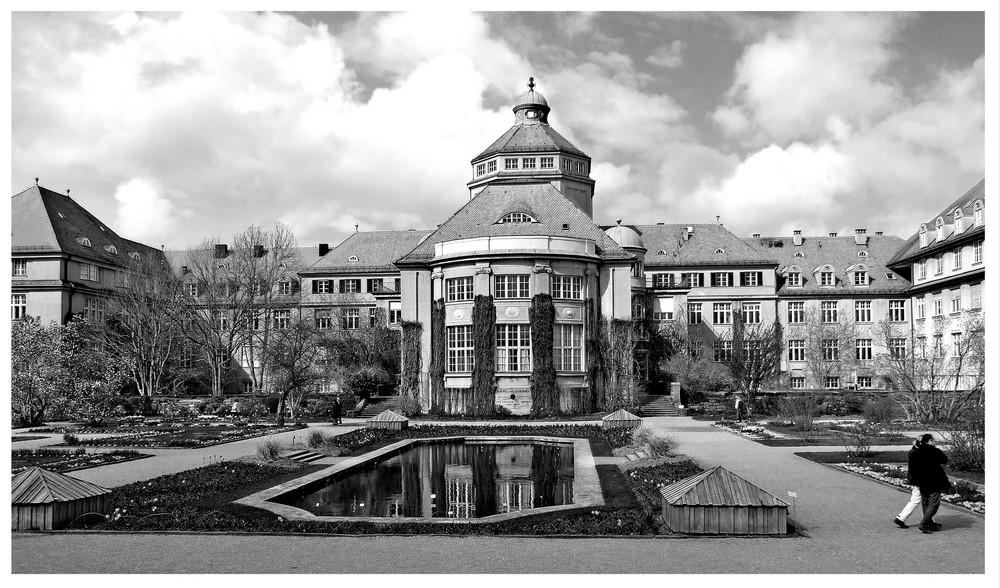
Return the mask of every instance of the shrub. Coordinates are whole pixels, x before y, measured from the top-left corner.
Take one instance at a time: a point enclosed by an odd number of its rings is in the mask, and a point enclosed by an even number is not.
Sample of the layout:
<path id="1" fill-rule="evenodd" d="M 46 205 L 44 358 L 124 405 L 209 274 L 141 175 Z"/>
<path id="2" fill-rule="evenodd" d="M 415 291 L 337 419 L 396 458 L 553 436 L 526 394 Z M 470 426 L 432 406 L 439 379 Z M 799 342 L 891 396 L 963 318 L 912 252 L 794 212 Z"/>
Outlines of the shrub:
<path id="1" fill-rule="evenodd" d="M 262 400 L 263 404 L 268 413 L 276 414 L 281 400 L 280 396 L 276 395 L 269 395 Z"/>
<path id="2" fill-rule="evenodd" d="M 952 467 L 961 471 L 984 472 L 985 464 L 985 454 L 986 436 L 984 415 L 981 413 L 970 418 L 955 423 L 950 433 L 952 448 L 950 452 L 950 459 Z"/>
<path id="3" fill-rule="evenodd" d="M 257 444 L 256 448 L 256 452 L 259 457 L 264 460 L 269 461 L 277 460 L 281 450 L 281 445 L 275 440 L 268 439 Z"/>
<path id="4" fill-rule="evenodd" d="M 863 407 L 862 413 L 867 421 L 873 425 L 885 430 L 891 434 L 895 434 L 896 430 L 894 422 L 898 417 L 900 412 L 898 404 L 893 400 L 889 398 L 881 398 L 866 402 Z"/>
<path id="5" fill-rule="evenodd" d="M 421 413 L 421 406 L 419 400 L 411 396 L 407 393 L 403 393 L 401 397 L 399 407 L 404 416 L 412 416 Z"/>
<path id="6" fill-rule="evenodd" d="M 816 417 L 820 414 L 820 408 L 818 400 L 813 394 L 792 394 L 779 399 L 779 414 L 791 420 L 793 430 L 805 434 L 812 432 L 815 428 L 814 422 Z"/>
<path id="7" fill-rule="evenodd" d="M 315 417 L 323 417 L 330 416 L 332 405 L 327 399 L 321 398 L 314 403 L 310 410 L 310 414 Z"/>
<path id="8" fill-rule="evenodd" d="M 354 395 L 362 399 L 366 399 L 378 394 L 379 390 L 392 383 L 392 378 L 382 370 L 378 368 L 369 366 L 365 366 L 348 374 L 345 378 L 344 385 Z"/>
<path id="9" fill-rule="evenodd" d="M 512 415 L 512 412 L 506 407 L 499 405 L 495 405 L 494 410 L 495 415 L 503 417 Z"/>
<path id="10" fill-rule="evenodd" d="M 79 445 L 80 441 L 78 437 L 73 434 L 68 433 L 63 435 L 63 440 L 66 445 L 73 446 Z"/>
<path id="11" fill-rule="evenodd" d="M 669 455 L 671 447 L 671 441 L 665 436 L 659 434 L 647 427 L 641 426 L 634 429 L 632 435 L 633 445 L 639 448 L 648 448 L 654 458 Z"/>
<path id="12" fill-rule="evenodd" d="M 872 456 L 873 452 L 871 451 L 872 439 L 878 436 L 879 430 L 879 425 L 870 421 L 866 421 L 843 426 L 835 432 L 844 445 L 849 456 L 856 457 L 861 457 Z"/>
<path id="13" fill-rule="evenodd" d="M 321 431 L 314 429 L 309 431 L 306 436 L 307 442 L 309 447 L 314 449 L 324 445 L 327 443 L 327 436 Z"/>
<path id="14" fill-rule="evenodd" d="M 954 480 L 950 494 L 958 494 L 958 501 L 966 501 L 975 502 L 984 501 L 984 495 L 980 492 L 975 484 L 967 480 L 959 479 Z"/>

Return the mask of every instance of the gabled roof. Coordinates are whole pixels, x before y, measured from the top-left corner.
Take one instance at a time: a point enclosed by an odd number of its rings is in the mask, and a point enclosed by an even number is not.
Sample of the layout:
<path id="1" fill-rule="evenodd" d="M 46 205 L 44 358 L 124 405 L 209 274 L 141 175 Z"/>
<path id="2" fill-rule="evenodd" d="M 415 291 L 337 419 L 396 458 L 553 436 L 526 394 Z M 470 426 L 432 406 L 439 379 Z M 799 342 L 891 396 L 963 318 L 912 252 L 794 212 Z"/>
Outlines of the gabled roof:
<path id="1" fill-rule="evenodd" d="M 749 245 L 721 225 L 713 224 L 686 225 L 678 224 L 664 224 L 662 225 L 632 225 L 640 234 L 646 250 L 645 265 L 647 269 L 694 266 L 704 266 L 775 265 L 775 261 Z M 686 241 L 683 237 L 689 228 L 693 229 Z M 715 252 L 722 248 L 722 253 Z"/>
<path id="2" fill-rule="evenodd" d="M 144 257 L 163 255 L 160 250 L 122 237 L 67 195 L 57 193 L 37 185 L 12 196 L 12 220 L 11 235 L 13 252 L 61 252 L 98 262 L 121 267 L 129 260 L 129 254 L 134 252 Z M 80 242 L 84 237 L 90 240 L 92 246 L 88 247 Z M 107 250 L 111 245 L 117 249 L 117 255 Z"/>
<path id="3" fill-rule="evenodd" d="M 369 272 L 376 271 L 398 272 L 393 262 L 414 249 L 422 239 L 431 234 L 430 230 L 411 230 L 358 232 L 354 233 L 326 254 L 307 267 L 306 272 L 316 272 L 326 270 L 345 270 L 356 269 Z"/>
<path id="4" fill-rule="evenodd" d="M 511 153 L 560 151 L 587 158 L 587 154 L 576 147 L 569 141 L 546 123 L 533 121 L 522 123 L 517 123 L 472 160 L 473 162 L 499 153 Z"/>
<path id="5" fill-rule="evenodd" d="M 937 217 L 944 217 L 946 224 L 952 224 L 953 215 L 955 208 L 961 208 L 967 223 L 971 226 L 975 200 L 985 200 L 985 179 L 983 179 L 951 203 L 943 210 L 926 222 L 929 238 L 928 246 L 921 248 L 919 244 L 919 229 L 902 245 L 888 263 L 893 266 L 910 263 L 913 258 L 920 257 L 923 252 L 937 250 L 936 245 L 946 246 L 950 242 L 954 242 L 961 238 L 985 233 L 985 227 L 969 228 L 957 235 L 952 231 L 940 244 L 936 242 L 936 232 L 935 225 Z"/>
<path id="6" fill-rule="evenodd" d="M 12 480 L 12 504 L 45 504 L 55 502 L 63 502 L 108 494 L 110 490 L 89 482 L 36 467 L 34 467 L 17 474 Z"/>
<path id="7" fill-rule="evenodd" d="M 753 507 L 787 507 L 788 503 L 751 483 L 721 466 L 717 466 L 711 469 L 677 482 L 661 489 L 661 494 L 668 504 L 675 506 L 730 506 Z"/>
<path id="8" fill-rule="evenodd" d="M 293 249 L 296 251 L 298 261 L 289 270 L 293 272 L 297 272 L 301 268 L 307 267 L 320 259 L 317 246 L 310 247 L 297 247 Z M 176 275 L 181 275 L 181 268 L 189 263 L 188 257 L 190 252 L 188 249 L 177 249 L 175 250 L 165 250 L 164 254 L 171 269 Z M 232 255 L 231 248 L 228 255 Z M 221 259 L 218 261 L 222 262 L 225 260 Z"/>
<path id="9" fill-rule="evenodd" d="M 408 422 L 409 419 L 389 409 L 386 409 L 371 419 L 367 422 Z"/>
<path id="10" fill-rule="evenodd" d="M 621 421 L 630 422 L 641 421 L 641 418 L 623 409 L 620 409 L 610 414 L 602 417 L 602 421 L 609 422 L 623 422 Z"/>
<path id="11" fill-rule="evenodd" d="M 773 237 L 749 238 L 742 240 L 777 262 L 779 274 L 783 275 L 786 269 L 792 266 L 799 266 L 802 280 L 802 287 L 789 287 L 786 280 L 779 281 L 778 295 L 832 293 L 843 294 L 848 291 L 853 294 L 904 293 L 910 286 L 910 282 L 887 267 L 887 263 L 904 241 L 899 237 L 883 235 L 867 235 L 867 245 L 856 245 L 855 235 L 832 237 L 802 237 L 802 245 L 794 245 L 794 237 Z M 827 264 L 833 268 L 836 283 L 834 287 L 821 287 L 812 271 Z M 869 285 L 856 287 L 847 270 L 859 264 L 864 264 L 868 270 Z M 887 279 L 887 274 L 894 275 L 895 279 Z M 858 257 L 862 251 L 868 255 Z"/>
<path id="12" fill-rule="evenodd" d="M 548 182 L 530 184 L 488 185 L 411 251 L 396 262 L 401 263 L 423 263 L 433 259 L 435 244 L 455 240 L 491 236 L 557 236 L 594 240 L 601 259 L 626 260 L 635 258 L 616 243 L 582 211 L 566 198 Z M 538 222 L 524 223 L 496 223 L 501 217 L 519 204 L 530 207 L 532 215 Z"/>

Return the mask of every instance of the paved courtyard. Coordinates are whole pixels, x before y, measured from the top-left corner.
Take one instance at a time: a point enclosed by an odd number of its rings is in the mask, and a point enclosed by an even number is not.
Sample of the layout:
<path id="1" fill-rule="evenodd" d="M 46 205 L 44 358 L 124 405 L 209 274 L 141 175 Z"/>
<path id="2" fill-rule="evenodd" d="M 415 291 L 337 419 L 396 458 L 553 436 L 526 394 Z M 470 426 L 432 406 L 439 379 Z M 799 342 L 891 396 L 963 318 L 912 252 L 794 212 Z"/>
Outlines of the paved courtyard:
<path id="1" fill-rule="evenodd" d="M 12 566 L 15 573 L 181 573 L 794 573 L 918 573 L 983 574 L 985 570 L 985 518 L 944 504 L 937 518 L 945 528 L 939 533 L 923 535 L 915 528 L 900 530 L 890 521 L 906 501 L 907 494 L 879 483 L 808 461 L 792 454 L 804 448 L 766 447 L 686 417 L 647 418 L 646 424 L 672 437 L 678 450 L 707 467 L 721 464 L 780 497 L 796 491 L 795 517 L 810 537 L 773 539 L 719 538 L 691 539 L 573 539 L 456 537 L 338 537 L 157 534 L 13 534 L 12 539 Z M 112 485 L 196 466 L 202 454 L 251 454 L 258 440 L 251 440 L 200 450 L 185 450 L 186 458 L 165 456 L 77 472 L 81 478 Z M 144 470 L 125 473 L 145 463 Z"/>

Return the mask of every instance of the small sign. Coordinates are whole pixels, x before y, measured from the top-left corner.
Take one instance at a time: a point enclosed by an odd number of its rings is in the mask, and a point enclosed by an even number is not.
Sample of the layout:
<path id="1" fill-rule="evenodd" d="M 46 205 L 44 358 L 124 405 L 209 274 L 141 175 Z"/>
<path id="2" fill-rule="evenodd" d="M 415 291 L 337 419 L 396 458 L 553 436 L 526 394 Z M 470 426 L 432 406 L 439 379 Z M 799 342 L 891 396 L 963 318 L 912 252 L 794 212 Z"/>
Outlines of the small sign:
<path id="1" fill-rule="evenodd" d="M 797 498 L 797 494 L 795 492 L 789 491 L 788 494 L 788 496 L 793 498 Z"/>

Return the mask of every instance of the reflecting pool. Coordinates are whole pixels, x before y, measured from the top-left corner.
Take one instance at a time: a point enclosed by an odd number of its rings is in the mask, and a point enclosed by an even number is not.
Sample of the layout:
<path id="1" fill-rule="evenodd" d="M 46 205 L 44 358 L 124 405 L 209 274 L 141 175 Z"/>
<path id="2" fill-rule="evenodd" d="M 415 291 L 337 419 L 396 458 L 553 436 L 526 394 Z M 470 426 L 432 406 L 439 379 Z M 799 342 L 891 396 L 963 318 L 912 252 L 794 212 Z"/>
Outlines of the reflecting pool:
<path id="1" fill-rule="evenodd" d="M 537 442 L 502 443 L 493 441 L 480 443 L 470 439 L 462 442 L 417 443 L 402 452 L 342 473 L 335 478 L 319 481 L 271 500 L 325 516 L 475 518 L 498 514 L 573 503 L 574 453 L 573 444 Z"/>

